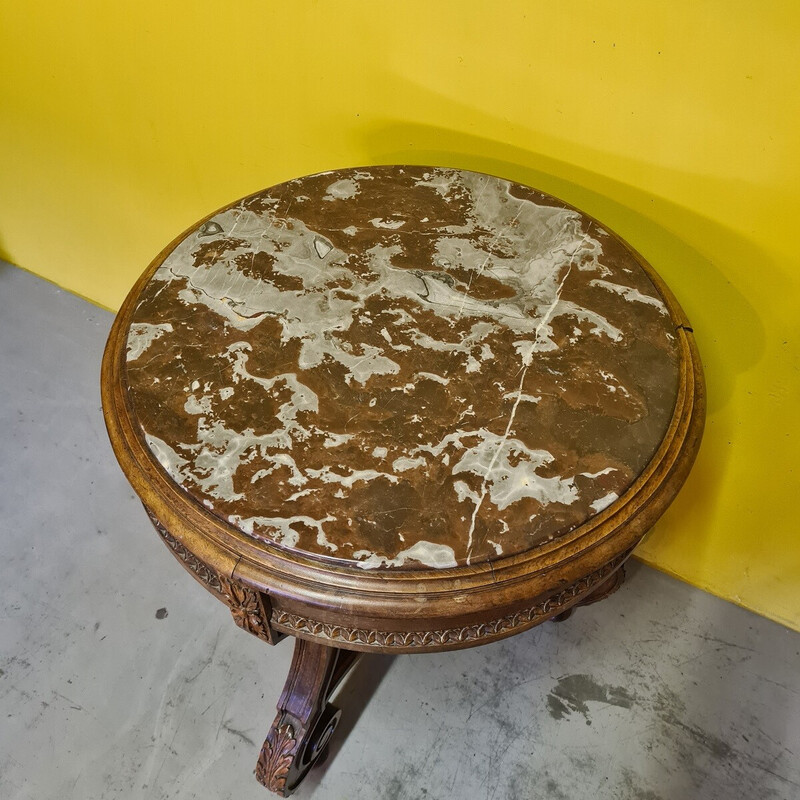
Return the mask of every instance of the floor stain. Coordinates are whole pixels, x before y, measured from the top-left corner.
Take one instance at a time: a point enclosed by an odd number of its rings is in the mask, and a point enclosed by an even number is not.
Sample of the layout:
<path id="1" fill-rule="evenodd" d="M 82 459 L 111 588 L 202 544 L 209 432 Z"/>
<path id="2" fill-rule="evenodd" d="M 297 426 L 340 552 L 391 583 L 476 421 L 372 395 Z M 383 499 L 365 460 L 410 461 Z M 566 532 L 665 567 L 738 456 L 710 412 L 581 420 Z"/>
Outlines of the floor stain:
<path id="1" fill-rule="evenodd" d="M 229 733 L 245 742 L 247 744 L 252 747 L 256 747 L 256 743 L 249 737 L 241 731 L 233 728 L 223 723 L 222 727 Z"/>
<path id="2" fill-rule="evenodd" d="M 570 800 L 569 796 L 563 792 L 555 780 L 549 777 L 544 784 L 548 800 Z"/>
<path id="3" fill-rule="evenodd" d="M 548 694 L 547 701 L 549 714 L 558 721 L 565 718 L 574 712 L 580 713 L 586 718 L 587 724 L 591 724 L 588 702 L 596 702 L 629 709 L 633 706 L 635 699 L 631 693 L 623 687 L 602 684 L 596 681 L 592 676 L 583 674 L 565 676 L 559 679 L 555 688 Z"/>
<path id="4" fill-rule="evenodd" d="M 642 786 L 640 777 L 630 770 L 623 768 L 622 772 L 623 782 L 622 790 L 623 790 L 622 798 L 625 800 L 663 800 L 663 796 L 655 792 Z"/>
<path id="5" fill-rule="evenodd" d="M 732 759 L 736 754 L 733 748 L 726 742 L 720 738 L 709 733 L 695 726 L 684 723 L 674 714 L 669 713 L 662 716 L 663 722 L 673 727 L 678 728 L 683 731 L 699 746 L 707 750 L 713 758 L 719 760 Z"/>
<path id="6" fill-rule="evenodd" d="M 676 693 L 662 684 L 653 702 L 653 709 L 666 727 L 683 731 L 692 741 L 695 745 L 704 749 L 716 760 L 734 759 L 736 752 L 731 745 L 719 737 L 683 721 L 686 711 L 686 704 Z M 691 750 L 687 755 L 688 760 L 693 760 L 694 754 Z"/>

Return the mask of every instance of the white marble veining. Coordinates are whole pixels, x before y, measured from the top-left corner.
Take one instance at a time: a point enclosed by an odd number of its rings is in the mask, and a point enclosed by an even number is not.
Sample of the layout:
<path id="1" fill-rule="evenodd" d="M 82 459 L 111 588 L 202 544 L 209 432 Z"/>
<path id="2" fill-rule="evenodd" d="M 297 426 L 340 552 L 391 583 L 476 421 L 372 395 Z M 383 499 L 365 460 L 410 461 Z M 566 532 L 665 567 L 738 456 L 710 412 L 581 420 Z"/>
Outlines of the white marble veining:
<path id="1" fill-rule="evenodd" d="M 667 309 L 641 270 L 632 286 L 630 263 L 618 264 L 624 253 L 607 254 L 609 236 L 574 210 L 497 178 L 461 171 L 375 168 L 301 179 L 227 209 L 182 240 L 153 275 L 129 333 L 129 361 L 133 369 L 144 352 L 177 340 L 172 323 L 154 322 L 146 309 L 170 296 L 178 308 L 206 309 L 225 342 L 214 358 L 218 375 L 192 376 L 181 405 L 193 424 L 192 436 L 176 440 L 142 420 L 152 451 L 174 480 L 205 497 L 243 531 L 294 549 L 322 543 L 321 555 L 335 550 L 364 568 L 399 567 L 410 561 L 436 567 L 470 562 L 478 545 L 482 556 L 507 552 L 523 520 L 545 521 L 539 511 L 550 506 L 582 508 L 573 517 L 599 512 L 620 495 L 631 476 L 612 458 L 608 470 L 583 468 L 597 464 L 600 454 L 580 456 L 525 434 L 534 413 L 552 415 L 554 396 L 582 405 L 617 403 L 620 414 L 634 420 L 644 415 L 642 392 L 610 367 L 589 372 L 590 352 L 619 353 L 623 364 L 637 337 L 618 303 L 663 317 Z M 396 527 L 394 551 L 355 545 L 345 556 L 344 542 L 366 542 L 376 521 L 367 513 L 356 536 L 340 514 L 322 513 L 328 501 L 360 498 L 370 483 L 382 487 L 401 521 L 410 484 L 419 495 L 413 507 L 428 520 L 413 546 L 406 546 L 409 532 Z M 434 470 L 449 481 L 449 528 L 437 530 L 421 495 Z M 234 408 L 243 391 L 252 405 L 254 391 L 262 393 L 269 418 L 232 423 L 224 408 Z M 381 434 L 383 409 L 398 407 L 390 396 L 406 398 L 407 435 Z M 265 364 L 257 343 L 265 325 L 277 326 L 285 363 Z M 350 419 L 331 427 L 338 396 L 357 402 Z M 163 378 L 143 369 L 131 372 L 148 392 Z M 393 179 L 397 186 L 358 206 L 364 192 Z M 497 387 L 498 396 L 466 400 L 475 385 Z M 265 510 L 249 499 L 253 491 L 285 503 Z M 454 416 L 424 425 L 432 402 Z M 411 264 L 400 262 L 421 248 L 428 249 Z M 594 399 L 589 383 L 611 400 Z M 513 507 L 518 520 L 511 527 L 507 512 Z M 320 213 L 337 221 L 320 223 Z"/>

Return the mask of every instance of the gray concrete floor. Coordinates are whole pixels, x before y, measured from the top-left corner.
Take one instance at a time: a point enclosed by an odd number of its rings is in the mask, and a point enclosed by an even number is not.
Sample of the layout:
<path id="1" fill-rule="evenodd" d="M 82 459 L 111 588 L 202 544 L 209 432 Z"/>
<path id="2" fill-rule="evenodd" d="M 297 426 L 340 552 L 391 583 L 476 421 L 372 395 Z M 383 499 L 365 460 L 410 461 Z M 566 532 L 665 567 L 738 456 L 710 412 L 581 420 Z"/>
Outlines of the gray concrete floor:
<path id="1" fill-rule="evenodd" d="M 187 576 L 158 540 L 114 460 L 102 422 L 98 387 L 101 352 L 113 316 L 25 272 L 0 263 L 0 464 L 3 476 L 0 509 L 0 796 L 3 800 L 268 798 L 251 773 L 289 665 L 291 642 L 271 648 L 233 626 L 227 610 Z M 462 652 L 364 659 L 342 692 L 345 714 L 329 759 L 295 794 L 301 800 L 480 800 L 526 799 L 664 800 L 668 799 L 800 798 L 800 635 L 635 563 L 623 588 L 607 601 L 579 611 L 563 625 L 548 624 L 502 642 Z"/>

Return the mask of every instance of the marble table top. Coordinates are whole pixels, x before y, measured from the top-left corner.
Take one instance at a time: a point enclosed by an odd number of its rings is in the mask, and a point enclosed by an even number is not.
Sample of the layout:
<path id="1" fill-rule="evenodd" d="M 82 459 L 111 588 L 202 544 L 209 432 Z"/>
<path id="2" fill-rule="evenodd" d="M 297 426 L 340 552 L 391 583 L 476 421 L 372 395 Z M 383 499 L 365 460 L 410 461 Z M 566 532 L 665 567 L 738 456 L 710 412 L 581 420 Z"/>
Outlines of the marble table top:
<path id="1" fill-rule="evenodd" d="M 652 458 L 669 428 L 679 382 L 676 323 L 637 255 L 593 220 L 547 194 L 501 179 L 467 171 L 419 167 L 372 167 L 319 174 L 290 181 L 246 198 L 211 217 L 184 236 L 144 284 L 127 335 L 126 385 L 135 418 L 150 449 L 174 482 L 216 516 L 251 537 L 311 557 L 369 570 L 440 569 L 491 561 L 531 550 L 612 509 Z"/>

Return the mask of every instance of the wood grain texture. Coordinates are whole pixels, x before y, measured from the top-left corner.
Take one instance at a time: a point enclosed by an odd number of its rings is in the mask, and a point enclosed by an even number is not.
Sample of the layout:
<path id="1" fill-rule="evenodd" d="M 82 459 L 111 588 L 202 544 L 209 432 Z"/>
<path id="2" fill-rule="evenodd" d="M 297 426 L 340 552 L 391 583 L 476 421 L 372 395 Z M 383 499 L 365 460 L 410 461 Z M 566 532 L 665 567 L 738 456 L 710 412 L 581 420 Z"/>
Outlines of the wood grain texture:
<path id="1" fill-rule="evenodd" d="M 298 639 L 295 644 L 291 668 L 278 704 L 278 712 L 262 747 L 256 767 L 256 777 L 265 787 L 282 796 L 291 794 L 315 763 L 326 756 L 328 744 L 337 727 L 342 712 L 329 703 L 330 697 L 355 664 L 358 656 L 352 652 Z"/>

